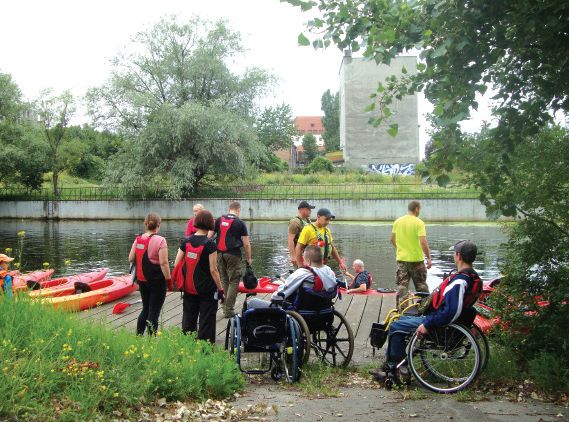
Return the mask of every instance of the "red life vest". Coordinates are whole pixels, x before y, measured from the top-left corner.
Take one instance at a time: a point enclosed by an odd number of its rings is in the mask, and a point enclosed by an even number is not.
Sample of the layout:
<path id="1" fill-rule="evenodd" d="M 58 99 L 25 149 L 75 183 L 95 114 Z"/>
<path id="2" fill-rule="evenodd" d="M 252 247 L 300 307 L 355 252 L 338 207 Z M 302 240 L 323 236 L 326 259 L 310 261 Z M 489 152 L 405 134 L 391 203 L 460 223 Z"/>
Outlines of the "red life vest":
<path id="1" fill-rule="evenodd" d="M 217 249 L 222 252 L 226 252 L 228 249 L 226 242 L 228 232 L 232 225 L 235 220 L 234 218 L 227 218 L 222 215 L 220 223 L 220 234 L 218 240 Z"/>
<path id="2" fill-rule="evenodd" d="M 308 270 L 313 274 L 314 284 L 313 290 L 318 292 L 322 291 L 324 286 L 323 285 L 322 279 L 320 277 L 312 267 L 308 266 L 304 266 L 304 268 Z"/>
<path id="3" fill-rule="evenodd" d="M 147 237 L 140 235 L 136 237 L 135 253 L 136 257 L 136 279 L 140 282 L 146 282 L 150 279 L 163 279 L 163 275 L 159 264 L 153 264 L 148 257 L 148 248 L 150 241 L 154 234 L 152 234 Z"/>
<path id="4" fill-rule="evenodd" d="M 194 218 L 191 218 L 187 223 L 187 227 L 186 229 L 185 236 L 188 237 L 196 233 L 197 232 L 197 228 L 194 227 Z"/>
<path id="5" fill-rule="evenodd" d="M 136 237 L 136 247 L 135 251 L 136 257 L 136 277 L 138 281 L 146 282 L 147 280 L 144 274 L 143 269 L 143 259 L 145 255 L 147 256 L 148 247 L 150 240 L 153 235 L 144 238 L 140 235 Z"/>
<path id="6" fill-rule="evenodd" d="M 482 290 L 482 282 L 477 274 L 474 270 L 471 269 L 459 272 L 451 273 L 433 293 L 431 307 L 435 310 L 437 310 L 443 302 L 445 289 L 460 275 L 466 275 L 467 287 L 463 301 L 463 310 L 472 306 L 477 300 Z"/>
<path id="7" fill-rule="evenodd" d="M 185 265 L 185 276 L 183 290 L 190 294 L 197 295 L 196 285 L 194 281 L 194 273 L 197 266 L 199 262 L 204 248 L 204 243 L 196 247 L 192 246 L 188 240 L 186 243 L 186 248 L 184 257 Z"/>

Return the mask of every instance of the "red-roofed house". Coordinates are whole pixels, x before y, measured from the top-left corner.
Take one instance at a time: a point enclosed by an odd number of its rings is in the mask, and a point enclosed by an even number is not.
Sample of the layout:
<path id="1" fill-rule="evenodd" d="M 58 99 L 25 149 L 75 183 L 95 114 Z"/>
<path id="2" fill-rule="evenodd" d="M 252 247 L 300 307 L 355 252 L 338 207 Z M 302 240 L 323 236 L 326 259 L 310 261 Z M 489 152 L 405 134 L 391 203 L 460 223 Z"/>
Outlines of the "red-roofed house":
<path id="1" fill-rule="evenodd" d="M 322 136 L 324 132 L 324 128 L 322 122 L 322 116 L 297 116 L 295 119 L 295 126 L 299 134 L 298 136 L 293 137 L 293 141 L 296 146 L 302 145 L 302 137 L 306 134 L 312 133 L 316 138 L 317 145 L 320 146 L 324 145 L 324 142 Z"/>

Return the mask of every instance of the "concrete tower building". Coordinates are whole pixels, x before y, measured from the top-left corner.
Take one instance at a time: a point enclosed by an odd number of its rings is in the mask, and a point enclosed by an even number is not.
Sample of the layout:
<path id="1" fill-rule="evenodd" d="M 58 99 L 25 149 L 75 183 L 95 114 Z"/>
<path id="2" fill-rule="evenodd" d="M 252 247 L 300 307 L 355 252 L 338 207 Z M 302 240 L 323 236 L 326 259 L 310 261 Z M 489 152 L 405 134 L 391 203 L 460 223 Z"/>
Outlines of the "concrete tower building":
<path id="1" fill-rule="evenodd" d="M 395 100 L 390 107 L 393 114 L 385 124 L 377 128 L 367 122 L 375 116 L 374 112 L 364 112 L 365 108 L 373 101 L 369 95 L 377 90 L 378 82 L 384 83 L 386 78 L 392 75 L 401 76 L 403 65 L 410 75 L 416 72 L 417 57 L 413 56 L 403 56 L 392 60 L 391 65 L 378 65 L 373 61 L 361 58 L 354 58 L 348 53 L 343 59 L 340 71 L 340 142 L 346 166 L 353 168 L 366 168 L 367 170 L 389 174 L 414 174 L 415 165 L 420 160 L 419 143 L 418 104 L 417 95 L 406 96 L 401 101 Z M 389 125 L 397 122 L 399 126 L 398 134 L 395 138 L 386 133 Z"/>

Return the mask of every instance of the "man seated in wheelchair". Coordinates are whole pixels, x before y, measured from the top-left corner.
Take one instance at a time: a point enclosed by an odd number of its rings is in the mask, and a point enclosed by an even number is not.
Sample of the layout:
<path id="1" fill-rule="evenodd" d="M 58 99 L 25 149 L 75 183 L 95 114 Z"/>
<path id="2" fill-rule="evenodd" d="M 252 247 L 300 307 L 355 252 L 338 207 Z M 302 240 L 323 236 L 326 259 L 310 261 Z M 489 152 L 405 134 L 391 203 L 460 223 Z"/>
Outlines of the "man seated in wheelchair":
<path id="1" fill-rule="evenodd" d="M 317 309 L 326 305 L 330 307 L 337 294 L 337 284 L 335 274 L 329 266 L 323 264 L 323 257 L 321 249 L 318 246 L 310 245 L 305 248 L 303 255 L 304 266 L 293 272 L 272 296 L 274 298 L 283 297 L 296 309 Z"/>
<path id="2" fill-rule="evenodd" d="M 380 367 L 369 372 L 378 382 L 382 382 L 387 378 L 389 370 L 394 372 L 397 365 L 406 358 L 406 343 L 414 332 L 420 337 L 427 335 L 430 331 L 454 322 L 469 324 L 473 322 L 476 312 L 473 307 L 481 292 L 482 283 L 478 275 L 472 266 L 477 254 L 477 246 L 469 240 L 458 241 L 454 246 L 454 260 L 457 269 L 450 274 L 431 294 L 423 303 L 421 315 L 414 316 L 404 315 L 390 325 L 386 355 L 386 362 Z M 409 380 L 410 374 L 406 365 L 400 365 L 398 377 L 403 380 Z"/>

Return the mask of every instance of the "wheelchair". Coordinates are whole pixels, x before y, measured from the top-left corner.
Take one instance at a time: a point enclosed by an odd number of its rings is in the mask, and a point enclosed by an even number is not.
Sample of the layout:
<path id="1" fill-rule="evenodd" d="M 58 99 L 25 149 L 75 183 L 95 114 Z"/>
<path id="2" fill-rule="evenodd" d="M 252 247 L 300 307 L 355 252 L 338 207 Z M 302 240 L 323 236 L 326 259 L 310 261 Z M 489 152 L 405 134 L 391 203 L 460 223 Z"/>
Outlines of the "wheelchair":
<path id="1" fill-rule="evenodd" d="M 225 348 L 230 354 L 235 356 L 238 365 L 241 372 L 249 374 L 263 374 L 270 372 L 272 380 L 279 381 L 284 378 L 290 383 L 298 381 L 300 377 L 300 370 L 304 357 L 305 350 L 301 349 L 302 341 L 302 329 L 296 319 L 288 314 L 281 306 L 282 299 L 269 302 L 256 299 L 247 301 L 255 293 L 249 293 L 244 303 L 242 313 L 229 319 L 227 326 L 225 342 Z M 265 356 L 266 363 L 259 368 L 249 369 L 243 368 L 242 361 L 244 353 L 258 353 Z"/>
<path id="2" fill-rule="evenodd" d="M 469 386 L 486 366 L 489 358 L 489 347 L 487 339 L 480 329 L 473 323 L 475 314 L 467 317 L 463 323 L 454 323 L 432 330 L 425 337 L 419 337 L 414 333 L 404 333 L 407 341 L 406 357 L 394 368 L 388 368 L 385 384 L 386 388 L 391 389 L 395 384 L 406 383 L 398 377 L 398 369 L 403 365 L 407 365 L 415 379 L 424 387 L 434 392 L 446 394 L 458 392 Z M 383 323 L 373 323 L 370 335 L 371 344 L 374 349 L 383 347 L 388 338 L 390 324 L 397 320 L 403 315 L 417 314 L 417 308 L 424 296 L 416 295 L 400 303 L 399 307 L 389 312 Z"/>
<path id="3" fill-rule="evenodd" d="M 289 301 L 285 301 L 283 305 L 289 315 L 296 319 L 302 328 L 302 346 L 306 348 L 303 357 L 303 363 L 308 362 L 310 348 L 319 360 L 328 365 L 345 367 L 350 363 L 354 350 L 354 335 L 350 325 L 344 316 L 334 308 L 334 302 L 337 296 L 337 290 L 330 292 L 316 292 L 302 285 Z"/>

